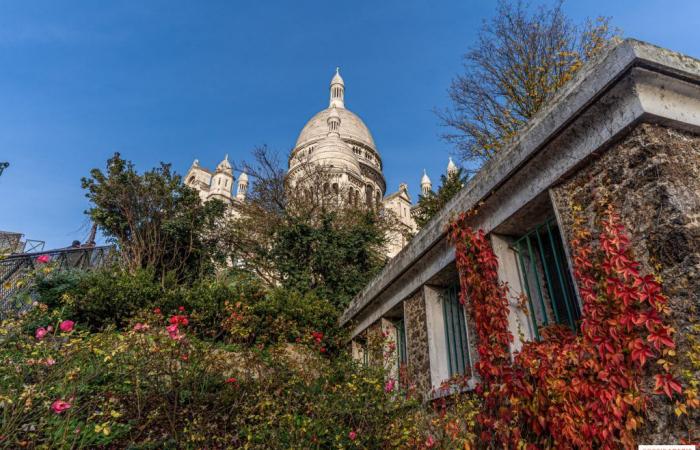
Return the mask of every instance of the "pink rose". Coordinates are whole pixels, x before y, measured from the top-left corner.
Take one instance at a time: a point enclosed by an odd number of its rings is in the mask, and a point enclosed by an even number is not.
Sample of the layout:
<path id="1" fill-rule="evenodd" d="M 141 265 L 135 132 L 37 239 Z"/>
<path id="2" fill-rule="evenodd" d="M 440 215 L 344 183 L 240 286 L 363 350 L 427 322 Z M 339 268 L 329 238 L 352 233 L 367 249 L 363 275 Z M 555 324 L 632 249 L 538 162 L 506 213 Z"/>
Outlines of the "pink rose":
<path id="1" fill-rule="evenodd" d="M 166 329 L 171 339 L 176 340 L 181 340 L 184 336 L 179 331 L 178 326 L 177 324 L 173 324 L 166 327 Z"/>
<path id="2" fill-rule="evenodd" d="M 50 261 L 50 257 L 48 254 L 44 254 L 37 257 L 36 260 L 39 263 L 44 264 L 49 262 Z"/>
<path id="3" fill-rule="evenodd" d="M 149 325 L 147 324 L 140 323 L 136 323 L 133 328 L 134 331 L 138 332 L 145 331 L 149 329 Z"/>
<path id="4" fill-rule="evenodd" d="M 63 400 L 57 399 L 59 400 L 55 400 L 51 405 L 51 409 L 57 414 L 60 414 L 71 407 L 72 406 L 70 403 Z"/>
<path id="5" fill-rule="evenodd" d="M 46 327 L 46 330 L 50 333 L 54 331 L 54 330 L 53 326 L 50 325 Z"/>
<path id="6" fill-rule="evenodd" d="M 36 329 L 35 333 L 35 337 L 37 340 L 41 340 L 48 334 L 48 330 L 47 329 L 43 327 L 40 327 Z"/>
<path id="7" fill-rule="evenodd" d="M 349 439 L 353 441 L 357 438 L 357 433 L 354 431 L 350 431 L 348 435 Z"/>
<path id="8" fill-rule="evenodd" d="M 75 322 L 70 320 L 65 320 L 60 323 L 59 327 L 62 332 L 70 332 L 73 330 Z"/>
<path id="9" fill-rule="evenodd" d="M 387 392 L 388 393 L 393 391 L 395 387 L 395 380 L 391 379 L 387 381 L 385 385 L 385 392 Z"/>
<path id="10" fill-rule="evenodd" d="M 435 444 L 436 442 L 432 435 L 429 435 L 427 439 L 426 440 L 425 444 L 427 448 L 432 448 Z"/>

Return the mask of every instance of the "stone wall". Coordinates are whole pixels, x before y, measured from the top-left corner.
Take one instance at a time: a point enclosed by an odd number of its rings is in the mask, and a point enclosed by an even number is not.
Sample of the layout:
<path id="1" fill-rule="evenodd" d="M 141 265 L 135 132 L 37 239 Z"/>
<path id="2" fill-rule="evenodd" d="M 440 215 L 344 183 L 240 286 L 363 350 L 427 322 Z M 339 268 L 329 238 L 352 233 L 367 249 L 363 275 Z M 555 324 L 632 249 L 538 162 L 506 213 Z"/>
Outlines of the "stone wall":
<path id="1" fill-rule="evenodd" d="M 615 145 L 554 189 L 552 194 L 567 240 L 571 238 L 572 205 L 583 207 L 583 213 L 592 227 L 598 215 L 595 200 L 602 199 L 615 206 L 630 236 L 635 257 L 641 262 L 643 273 L 655 273 L 661 276 L 665 295 L 669 297 L 672 323 L 677 332 L 675 336 L 678 355 L 677 363 L 680 367 L 695 371 L 691 376 L 700 378 L 697 368 L 693 369 L 689 361 L 690 346 L 688 337 L 699 322 L 698 313 L 700 294 L 700 136 L 658 125 L 641 124 Z M 660 396 L 654 396 L 647 422 L 639 437 L 639 442 L 648 444 L 679 443 L 682 438 L 688 439 L 688 426 L 695 428 L 694 439 L 700 436 L 698 415 L 677 419 L 673 412 L 673 405 Z M 651 376 L 645 383 L 645 388 L 653 388 Z"/>
<path id="2" fill-rule="evenodd" d="M 404 318 L 406 331 L 407 359 L 406 376 L 409 383 L 415 386 L 416 392 L 420 395 L 427 394 L 431 388 L 429 347 L 425 303 L 422 289 L 421 289 L 404 301 Z"/>

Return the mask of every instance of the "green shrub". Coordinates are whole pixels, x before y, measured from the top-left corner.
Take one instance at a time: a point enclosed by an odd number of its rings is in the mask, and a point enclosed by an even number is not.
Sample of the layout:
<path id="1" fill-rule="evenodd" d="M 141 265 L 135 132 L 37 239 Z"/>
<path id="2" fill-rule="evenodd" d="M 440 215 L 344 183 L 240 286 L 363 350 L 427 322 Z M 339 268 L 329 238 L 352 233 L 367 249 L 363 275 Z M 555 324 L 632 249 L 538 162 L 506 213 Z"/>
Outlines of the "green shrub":
<path id="1" fill-rule="evenodd" d="M 68 270 L 52 271 L 48 272 L 38 271 L 34 281 L 33 293 L 37 295 L 40 302 L 52 307 L 60 306 L 64 294 L 71 294 L 77 292 L 82 280 L 90 274 L 84 270 L 76 269 L 66 269 Z"/>
<path id="2" fill-rule="evenodd" d="M 256 342 L 263 343 L 286 342 L 293 342 L 310 334 L 315 331 L 323 331 L 327 334 L 335 334 L 338 312 L 334 306 L 324 299 L 318 297 L 313 291 L 303 295 L 297 291 L 281 288 L 277 288 L 268 293 L 263 299 L 251 305 L 252 325 L 252 331 Z"/>
<path id="3" fill-rule="evenodd" d="M 83 277 L 77 287 L 71 290 L 67 305 L 72 312 L 77 322 L 95 331 L 111 325 L 121 328 L 141 310 L 151 308 L 159 303 L 165 292 L 162 286 L 154 281 L 154 277 L 151 271 L 139 270 L 132 274 L 118 269 L 106 269 L 92 272 Z"/>

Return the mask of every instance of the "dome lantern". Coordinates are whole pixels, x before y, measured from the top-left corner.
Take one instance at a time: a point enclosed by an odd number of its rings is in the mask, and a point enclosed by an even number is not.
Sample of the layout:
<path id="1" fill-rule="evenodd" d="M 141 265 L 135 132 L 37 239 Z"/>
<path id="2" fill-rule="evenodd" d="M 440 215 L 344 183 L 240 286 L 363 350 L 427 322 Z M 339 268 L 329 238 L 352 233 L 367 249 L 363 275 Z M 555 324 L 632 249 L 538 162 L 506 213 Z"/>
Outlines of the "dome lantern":
<path id="1" fill-rule="evenodd" d="M 339 73 L 339 67 L 336 67 L 336 72 L 334 76 L 331 81 L 330 88 L 330 99 L 329 108 L 333 107 L 344 108 L 344 82 L 342 78 Z"/>
<path id="2" fill-rule="evenodd" d="M 331 105 L 331 110 L 327 120 L 329 134 L 332 133 L 339 134 L 341 119 L 335 105 Z"/>

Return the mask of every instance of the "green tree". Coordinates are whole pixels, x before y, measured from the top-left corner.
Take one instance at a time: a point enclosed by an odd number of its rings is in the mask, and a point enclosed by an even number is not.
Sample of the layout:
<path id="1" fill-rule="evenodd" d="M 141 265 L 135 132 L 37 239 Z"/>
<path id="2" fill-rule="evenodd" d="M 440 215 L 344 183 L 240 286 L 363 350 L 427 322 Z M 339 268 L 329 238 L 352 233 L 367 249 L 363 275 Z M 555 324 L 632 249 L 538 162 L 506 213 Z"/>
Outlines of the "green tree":
<path id="1" fill-rule="evenodd" d="M 452 129 L 442 137 L 455 145 L 463 160 L 477 166 L 497 154 L 512 137 L 551 99 L 555 92 L 571 79 L 586 61 L 598 54 L 614 36 L 610 29 L 608 17 L 576 24 L 562 12 L 562 0 L 550 6 L 543 5 L 533 10 L 522 0 L 499 0 L 497 12 L 490 21 L 485 22 L 476 42 L 464 56 L 464 72 L 454 78 L 448 92 L 452 103 L 450 108 L 438 114 L 443 125 Z"/>
<path id="2" fill-rule="evenodd" d="M 212 271 L 216 262 L 223 262 L 225 253 L 221 247 L 217 230 L 225 212 L 225 204 L 216 200 L 202 203 L 197 192 L 183 184 L 180 176 L 172 172 L 169 164 L 161 163 L 160 167 L 154 168 L 141 174 L 137 172 L 132 162 L 122 159 L 118 152 L 108 160 L 105 174 L 99 169 L 92 169 L 89 177 L 82 178 L 82 185 L 92 206 L 87 212 L 108 240 L 117 244 L 125 267 L 132 272 L 141 269 L 151 269 L 162 282 L 166 276 L 174 276 L 176 281 L 192 281 L 204 273 Z"/>
<path id="3" fill-rule="evenodd" d="M 460 191 L 467 181 L 468 176 L 466 172 L 463 168 L 459 168 L 455 173 L 441 175 L 441 184 L 437 192 L 430 191 L 427 195 L 420 195 L 417 206 L 412 212 L 413 217 L 419 228 L 424 227 L 447 203 L 451 199 Z"/>
<path id="4" fill-rule="evenodd" d="M 349 302 L 383 266 L 385 261 L 382 251 L 385 240 L 378 214 L 371 210 L 323 212 L 318 221 L 311 221 L 303 217 L 289 215 L 279 229 L 272 247 L 272 256 L 284 286 L 302 292 L 314 291 L 338 308 L 344 308 Z"/>
<path id="5" fill-rule="evenodd" d="M 347 193 L 323 188 L 333 181 L 334 176 L 329 167 L 311 163 L 304 165 L 304 185 L 290 187 L 283 161 L 264 146 L 254 150 L 255 164 L 242 164 L 255 182 L 249 192 L 246 203 L 241 206 L 241 214 L 227 223 L 227 236 L 232 260 L 236 262 L 233 271 L 240 271 L 253 274 L 271 287 L 280 285 L 305 295 L 312 292 L 342 309 L 349 301 L 385 265 L 384 249 L 387 233 L 397 227 L 395 217 L 361 206 L 347 206 Z"/>

